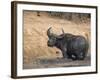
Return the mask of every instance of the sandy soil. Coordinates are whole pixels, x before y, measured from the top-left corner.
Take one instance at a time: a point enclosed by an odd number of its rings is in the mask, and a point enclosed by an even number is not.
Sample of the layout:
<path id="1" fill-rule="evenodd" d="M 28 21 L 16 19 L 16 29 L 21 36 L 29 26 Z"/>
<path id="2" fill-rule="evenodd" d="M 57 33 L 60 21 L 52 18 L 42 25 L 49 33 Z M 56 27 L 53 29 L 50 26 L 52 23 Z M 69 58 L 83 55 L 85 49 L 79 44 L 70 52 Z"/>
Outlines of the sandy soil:
<path id="1" fill-rule="evenodd" d="M 52 27 L 52 32 L 57 33 L 55 34 L 60 34 L 62 33 L 61 29 L 63 28 L 66 34 L 67 33 L 71 33 L 77 35 L 82 35 L 87 38 L 86 33 L 88 36 L 89 41 L 90 39 L 90 24 L 89 22 L 85 23 L 76 23 L 72 21 L 67 21 L 69 20 L 64 19 L 49 17 L 47 13 L 43 12 L 40 13 L 40 17 L 39 15 L 38 17 L 36 12 L 27 11 L 24 11 L 24 30 L 23 28 L 24 32 L 24 53 L 23 51 L 24 56 L 24 58 L 23 56 L 24 62 L 23 67 L 29 65 L 29 64 L 33 64 L 34 65 L 33 67 L 37 64 L 36 61 L 42 59 L 53 59 L 62 58 L 62 54 L 60 50 L 54 47 L 52 48 L 47 46 L 47 39 L 48 41 L 47 33 L 46 33 L 48 28 L 51 27 Z M 87 55 L 90 56 L 90 54 Z M 40 66 L 41 68 L 41 65 Z"/>
<path id="2" fill-rule="evenodd" d="M 77 67 L 86 66 L 90 66 L 91 62 L 90 64 L 90 56 L 87 57 L 83 60 L 78 60 L 74 61 L 70 59 L 65 58 L 67 59 L 60 58 L 54 59 L 39 59 L 35 61 L 35 64 L 34 62 L 32 63 L 26 64 L 28 63 L 24 64 L 24 67 L 22 68 L 27 69 L 31 69 L 35 68 L 33 69 L 38 68 L 48 68 L 61 67 Z"/>

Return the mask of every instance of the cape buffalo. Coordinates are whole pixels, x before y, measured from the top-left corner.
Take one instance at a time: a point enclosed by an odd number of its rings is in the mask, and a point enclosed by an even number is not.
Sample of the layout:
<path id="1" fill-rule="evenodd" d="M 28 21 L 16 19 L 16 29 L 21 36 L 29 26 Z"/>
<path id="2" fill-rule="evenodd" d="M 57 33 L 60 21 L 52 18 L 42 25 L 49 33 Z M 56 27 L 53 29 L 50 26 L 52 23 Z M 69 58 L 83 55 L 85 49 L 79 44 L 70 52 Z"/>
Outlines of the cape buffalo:
<path id="1" fill-rule="evenodd" d="M 63 33 L 61 35 L 57 35 L 51 32 L 51 26 L 47 31 L 47 35 L 49 39 L 47 43 L 48 46 L 51 47 L 55 47 L 59 48 L 62 52 L 64 58 L 68 58 L 74 60 L 84 60 L 85 57 L 87 53 L 89 45 L 87 39 L 84 39 L 86 38 L 80 35 L 75 35 L 68 33 L 64 33 L 64 32 L 63 28 L 62 31 Z"/>

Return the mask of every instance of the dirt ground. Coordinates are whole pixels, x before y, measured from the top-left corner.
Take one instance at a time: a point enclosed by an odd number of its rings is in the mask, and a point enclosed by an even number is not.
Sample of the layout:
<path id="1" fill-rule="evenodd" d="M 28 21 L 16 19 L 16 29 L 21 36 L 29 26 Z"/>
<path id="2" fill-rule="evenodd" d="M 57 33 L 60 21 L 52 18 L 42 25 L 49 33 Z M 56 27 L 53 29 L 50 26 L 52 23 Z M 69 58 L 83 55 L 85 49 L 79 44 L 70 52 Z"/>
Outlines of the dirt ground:
<path id="1" fill-rule="evenodd" d="M 50 67 L 50 65 L 53 65 L 53 67 L 62 66 L 76 66 L 75 64 L 77 63 L 77 66 L 83 66 L 82 65 L 86 66 L 90 65 L 90 50 L 87 55 L 88 56 L 83 62 L 85 64 L 81 64 L 82 62 L 83 61 L 74 61 L 74 62 L 71 60 L 62 60 L 62 54 L 60 50 L 54 47 L 52 48 L 47 46 L 48 37 L 47 36 L 47 31 L 49 27 L 52 27 L 52 32 L 53 32 L 59 35 L 60 34 L 62 33 L 61 29 L 63 28 L 66 34 L 67 33 L 71 33 L 77 35 L 82 35 L 90 40 L 90 22 L 87 22 L 83 23 L 85 22 L 77 23 L 79 22 L 70 21 L 66 19 L 63 19 L 51 17 L 45 12 L 41 12 L 39 17 L 38 15 L 37 17 L 37 12 L 28 11 L 24 11 L 24 15 L 23 13 L 24 18 L 23 21 L 24 19 L 23 25 L 24 23 L 24 29 L 23 27 L 24 35 L 24 50 L 23 54 L 24 54 L 23 60 L 24 60 L 23 64 L 23 68 L 25 69 L 38 68 L 46 67 Z M 46 64 L 44 64 L 45 62 L 45 60 L 49 62 L 46 62 Z M 55 63 L 55 64 L 53 63 L 54 61 Z M 60 62 L 62 63 L 57 63 Z"/>

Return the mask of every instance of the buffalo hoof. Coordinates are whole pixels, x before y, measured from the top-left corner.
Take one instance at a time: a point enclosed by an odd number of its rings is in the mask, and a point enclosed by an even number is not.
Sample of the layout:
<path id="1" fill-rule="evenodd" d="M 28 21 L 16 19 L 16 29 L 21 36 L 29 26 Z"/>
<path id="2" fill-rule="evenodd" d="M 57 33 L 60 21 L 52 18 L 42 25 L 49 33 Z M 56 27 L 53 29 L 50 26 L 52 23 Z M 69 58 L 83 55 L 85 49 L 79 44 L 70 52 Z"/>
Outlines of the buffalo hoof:
<path id="1" fill-rule="evenodd" d="M 86 58 L 83 57 L 79 57 L 78 60 L 84 60 Z"/>

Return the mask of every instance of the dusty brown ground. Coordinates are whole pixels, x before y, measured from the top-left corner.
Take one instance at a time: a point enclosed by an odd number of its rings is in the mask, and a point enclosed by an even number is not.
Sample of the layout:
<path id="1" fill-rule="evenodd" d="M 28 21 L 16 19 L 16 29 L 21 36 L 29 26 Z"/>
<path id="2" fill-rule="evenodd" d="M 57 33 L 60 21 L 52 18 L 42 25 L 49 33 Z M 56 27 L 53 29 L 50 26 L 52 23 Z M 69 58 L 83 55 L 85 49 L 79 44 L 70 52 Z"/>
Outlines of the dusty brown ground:
<path id="1" fill-rule="evenodd" d="M 71 60 L 67 60 L 67 61 L 65 60 L 59 59 L 62 58 L 62 55 L 60 50 L 54 47 L 52 48 L 47 46 L 47 41 L 48 39 L 47 34 L 46 32 L 49 27 L 52 27 L 52 31 L 57 34 L 61 34 L 62 33 L 61 31 L 62 27 L 66 33 L 71 33 L 77 35 L 82 35 L 86 37 L 87 38 L 85 34 L 89 35 L 88 36 L 88 39 L 90 39 L 90 24 L 89 22 L 85 23 L 84 22 L 79 23 L 71 21 L 65 20 L 67 19 L 63 19 L 57 18 L 49 17 L 47 13 L 43 12 L 40 13 L 40 17 L 39 15 L 38 17 L 36 12 L 26 11 L 24 11 L 24 54 L 23 52 L 24 56 L 23 58 L 24 60 L 23 66 L 25 70 L 26 69 L 35 68 L 48 67 L 53 64 L 54 65 L 50 67 L 65 66 L 75 66 L 76 63 L 79 66 L 86 65 L 90 65 L 90 58 L 86 58 L 83 62 L 85 64 L 82 64 L 82 61 L 74 61 L 74 62 Z M 47 64 L 43 64 L 46 62 L 44 61 L 43 60 L 49 61 L 47 62 L 45 63 Z M 62 62 L 57 64 L 57 59 L 59 63 L 60 62 Z M 90 54 L 87 55 L 90 56 Z M 41 62 L 41 60 L 42 61 L 42 65 Z M 55 63 L 55 64 L 53 63 L 54 61 Z M 64 62 L 66 61 L 66 63 Z"/>

